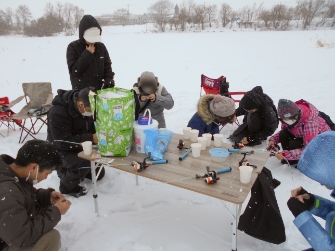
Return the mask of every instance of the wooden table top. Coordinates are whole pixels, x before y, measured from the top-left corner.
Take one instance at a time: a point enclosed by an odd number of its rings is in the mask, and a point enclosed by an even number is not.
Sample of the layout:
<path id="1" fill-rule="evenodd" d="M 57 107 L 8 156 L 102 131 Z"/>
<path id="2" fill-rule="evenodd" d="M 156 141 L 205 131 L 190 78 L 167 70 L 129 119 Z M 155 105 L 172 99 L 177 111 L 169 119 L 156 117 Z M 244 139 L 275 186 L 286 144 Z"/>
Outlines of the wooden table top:
<path id="1" fill-rule="evenodd" d="M 191 152 L 184 160 L 180 161 L 179 158 L 186 150 L 179 150 L 177 147 L 179 140 L 184 138 L 179 134 L 174 134 L 167 150 L 164 154 L 164 158 L 168 160 L 168 164 L 161 164 L 151 165 L 146 169 L 136 173 L 131 161 L 142 162 L 145 157 L 145 153 L 137 153 L 134 146 L 129 156 L 125 157 L 102 157 L 99 159 L 94 159 L 95 149 L 92 156 L 88 156 L 81 152 L 78 155 L 79 157 L 106 165 L 110 160 L 115 159 L 109 166 L 114 168 L 165 183 L 186 189 L 223 200 L 236 204 L 242 204 L 245 200 L 258 175 L 262 169 L 269 156 L 269 152 L 264 152 L 256 149 L 254 154 L 247 155 L 246 158 L 251 164 L 257 166 L 253 171 L 250 183 L 244 184 L 240 182 L 239 173 L 239 167 L 238 163 L 244 156 L 240 153 L 232 153 L 220 163 L 212 161 L 209 152 L 210 149 L 215 148 L 212 140 L 211 146 L 201 151 L 201 156 L 198 158 L 193 158 Z M 210 170 L 217 170 L 224 167 L 231 167 L 233 171 L 217 175 L 221 178 L 216 183 L 208 185 L 203 178 L 195 179 L 196 174 L 206 173 L 206 166 L 210 166 Z M 221 147 L 227 149 L 232 148 L 231 144 L 222 144 Z M 187 147 L 191 144 L 190 140 L 184 140 Z M 252 150 L 252 147 L 245 147 L 241 150 Z"/>

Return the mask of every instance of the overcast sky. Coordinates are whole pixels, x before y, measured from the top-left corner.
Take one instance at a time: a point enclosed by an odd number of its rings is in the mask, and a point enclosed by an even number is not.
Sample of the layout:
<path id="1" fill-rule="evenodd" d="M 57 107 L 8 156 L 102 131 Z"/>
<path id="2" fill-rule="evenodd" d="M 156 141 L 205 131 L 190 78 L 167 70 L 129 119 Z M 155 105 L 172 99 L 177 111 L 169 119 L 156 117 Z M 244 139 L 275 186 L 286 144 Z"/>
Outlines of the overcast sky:
<path id="1" fill-rule="evenodd" d="M 68 2 L 78 6 L 84 10 L 86 15 L 87 14 L 97 15 L 113 13 L 116 9 L 123 8 L 127 8 L 129 3 L 129 7 L 130 13 L 137 14 L 142 14 L 147 11 L 148 7 L 158 1 L 156 0 L 88 0 L 59 0 L 59 2 L 64 3 Z M 244 6 L 251 5 L 255 3 L 259 4 L 263 2 L 265 7 L 268 8 L 280 3 L 290 6 L 295 6 L 297 0 L 282 0 L 284 1 L 276 0 L 208 0 L 194 0 L 198 4 L 217 4 L 226 3 L 230 5 L 234 10 L 238 10 Z M 34 19 L 38 18 L 42 16 L 44 12 L 44 8 L 47 2 L 56 3 L 58 0 L 52 0 L 48 1 L 44 0 L 0 0 L 0 9 L 5 11 L 6 7 L 11 7 L 14 11 L 19 5 L 23 4 L 29 7 Z M 180 5 L 184 0 L 179 0 L 171 1 L 172 3 Z"/>

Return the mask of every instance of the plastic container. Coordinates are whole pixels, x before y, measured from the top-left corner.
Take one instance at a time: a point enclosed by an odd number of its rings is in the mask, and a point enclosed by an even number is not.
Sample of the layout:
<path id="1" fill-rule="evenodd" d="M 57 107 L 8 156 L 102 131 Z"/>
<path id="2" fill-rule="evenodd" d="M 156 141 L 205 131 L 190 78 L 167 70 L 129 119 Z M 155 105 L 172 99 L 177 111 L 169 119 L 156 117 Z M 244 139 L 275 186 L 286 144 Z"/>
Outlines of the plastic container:
<path id="1" fill-rule="evenodd" d="M 90 141 L 86 141 L 82 143 L 81 144 L 83 148 L 84 154 L 85 155 L 91 155 L 92 153 L 92 142 Z"/>
<path id="2" fill-rule="evenodd" d="M 140 116 L 138 119 L 138 124 L 141 125 L 145 125 L 152 124 L 152 118 L 148 116 Z M 149 121 L 150 118 L 150 123 L 148 123 Z"/>
<path id="3" fill-rule="evenodd" d="M 199 130 L 195 129 L 193 129 L 190 131 L 191 137 L 191 141 L 193 142 L 197 142 L 197 139 L 199 134 Z"/>
<path id="4" fill-rule="evenodd" d="M 201 136 L 204 137 L 207 139 L 207 146 L 210 146 L 211 144 L 212 134 L 208 133 L 205 133 Z"/>
<path id="5" fill-rule="evenodd" d="M 199 143 L 203 146 L 201 146 L 201 150 L 205 150 L 207 145 L 207 138 L 203 137 L 199 137 L 197 138 L 198 142 Z"/>
<path id="6" fill-rule="evenodd" d="M 222 143 L 223 135 L 221 134 L 214 134 L 214 146 L 217 147 L 221 147 Z"/>
<path id="7" fill-rule="evenodd" d="M 244 184 L 248 184 L 250 182 L 251 178 L 251 176 L 253 169 L 251 166 L 241 166 L 239 167 L 240 173 L 240 182 Z"/>
<path id="8" fill-rule="evenodd" d="M 209 151 L 209 152 L 211 156 L 211 159 L 215 162 L 222 162 L 225 158 L 229 156 L 229 154 L 230 154 L 228 150 L 221 148 L 214 148 Z"/>
<path id="9" fill-rule="evenodd" d="M 192 155 L 194 158 L 198 158 L 200 157 L 201 149 L 201 144 L 199 143 L 192 143 L 191 145 L 192 151 Z"/>
<path id="10" fill-rule="evenodd" d="M 144 130 L 151 129 L 158 129 L 158 121 L 151 118 L 151 113 L 149 109 L 146 109 L 145 113 L 144 111 L 144 116 L 148 111 L 149 115 L 149 118 L 146 125 L 142 125 L 138 124 L 138 121 L 134 121 L 133 125 L 134 133 L 134 138 L 136 147 L 136 151 L 140 153 L 145 153 L 145 149 L 144 147 L 145 143 L 146 135 L 144 132 Z M 152 121 L 152 124 L 149 124 L 149 121 Z"/>
<path id="11" fill-rule="evenodd" d="M 184 127 L 183 129 L 183 133 L 184 139 L 190 139 L 191 135 L 190 131 L 191 131 L 192 128 L 190 127 Z"/>

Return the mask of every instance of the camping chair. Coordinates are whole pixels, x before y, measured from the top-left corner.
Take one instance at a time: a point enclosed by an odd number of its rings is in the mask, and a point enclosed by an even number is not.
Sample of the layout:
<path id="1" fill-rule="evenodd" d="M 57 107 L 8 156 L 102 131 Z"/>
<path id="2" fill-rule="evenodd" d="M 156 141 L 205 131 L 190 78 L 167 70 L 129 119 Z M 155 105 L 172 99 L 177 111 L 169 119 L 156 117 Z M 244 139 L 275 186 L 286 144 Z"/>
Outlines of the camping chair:
<path id="1" fill-rule="evenodd" d="M 240 100 L 238 99 L 233 98 L 232 96 L 239 95 L 243 95 L 246 93 L 244 92 L 230 92 L 228 91 L 229 87 L 229 82 L 226 82 L 226 77 L 222 76 L 218 77 L 220 78 L 214 79 L 210 78 L 202 74 L 201 77 L 201 82 L 200 97 L 203 89 L 206 94 L 214 94 L 214 95 L 218 94 L 232 98 L 235 102 L 240 102 Z"/>
<path id="2" fill-rule="evenodd" d="M 4 97 L 0 98 L 0 127 L 3 125 L 7 127 L 7 137 L 9 134 L 9 130 L 15 130 L 15 123 L 17 123 L 21 124 L 23 122 L 20 120 L 15 121 L 9 117 L 15 114 L 11 109 L 14 105 L 20 102 L 23 98 L 24 97 L 20 97 L 15 100 L 11 102 L 9 102 L 9 98 L 7 97 Z M 4 135 L 0 133 L 0 136 L 1 134 L 4 138 Z"/>
<path id="3" fill-rule="evenodd" d="M 23 90 L 25 99 L 27 104 L 22 108 L 20 112 L 10 117 L 15 121 L 20 119 L 24 122 L 21 124 L 16 123 L 21 129 L 21 133 L 19 143 L 23 143 L 28 135 L 35 139 L 36 139 L 34 135 L 38 134 L 43 126 L 47 124 L 45 117 L 49 109 L 50 109 L 53 98 L 51 83 L 49 82 L 34 82 L 32 83 L 23 83 L 22 86 Z M 38 128 L 37 122 L 42 121 L 42 123 Z M 31 124 L 27 123 L 27 119 L 30 119 Z"/>
<path id="4" fill-rule="evenodd" d="M 243 95 L 246 93 L 244 92 L 229 92 L 229 82 L 226 81 L 226 77 L 222 76 L 218 77 L 220 78 L 214 79 L 210 78 L 202 74 L 201 77 L 201 82 L 200 97 L 202 93 L 202 89 L 204 90 L 205 94 L 215 94 L 213 95 L 219 94 L 223 96 L 229 97 L 233 99 L 235 103 L 236 102 L 240 102 L 240 99 L 236 99 L 231 96 L 239 95 Z M 234 123 L 238 126 L 240 126 L 240 124 L 238 120 Z M 219 130 L 221 131 L 223 127 L 223 125 Z"/>

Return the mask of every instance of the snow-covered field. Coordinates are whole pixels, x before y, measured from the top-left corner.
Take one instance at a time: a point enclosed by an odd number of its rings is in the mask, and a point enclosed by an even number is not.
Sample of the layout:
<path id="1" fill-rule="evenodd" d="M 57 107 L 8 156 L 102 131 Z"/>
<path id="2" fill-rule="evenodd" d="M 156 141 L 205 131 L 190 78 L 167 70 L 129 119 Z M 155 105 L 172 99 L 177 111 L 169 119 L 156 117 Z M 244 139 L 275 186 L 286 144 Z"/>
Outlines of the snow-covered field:
<path id="1" fill-rule="evenodd" d="M 335 47 L 317 47 L 316 43 L 318 39 L 334 45 L 335 31 L 322 31 L 254 32 L 225 30 L 220 32 L 159 33 L 147 33 L 147 26 L 143 26 L 111 27 L 103 28 L 103 40 L 110 54 L 117 87 L 130 88 L 142 71 L 153 71 L 175 100 L 175 107 L 166 113 L 167 126 L 176 133 L 180 133 L 195 111 L 200 89 L 200 75 L 204 74 L 214 78 L 224 74 L 230 83 L 230 91 L 247 91 L 260 84 L 266 93 L 277 103 L 280 98 L 295 100 L 304 98 L 335 119 L 334 100 L 335 87 L 334 82 L 335 76 L 334 65 Z M 135 176 L 111 168 L 106 170 L 106 177 L 98 183 L 100 217 L 95 216 L 90 181 L 84 181 L 84 185 L 90 190 L 87 196 L 77 199 L 69 197 L 73 204 L 56 228 L 60 231 L 62 238 L 63 250 L 125 250 L 156 251 L 231 250 L 231 218 L 226 206 L 231 209 L 229 203 L 140 177 L 140 186 L 135 185 Z M 66 37 L 62 36 L 42 38 L 6 37 L 1 36 L 0 41 L 0 96 L 8 96 L 12 100 L 23 94 L 21 84 L 25 82 L 48 81 L 52 83 L 54 93 L 59 89 L 71 89 L 65 56 L 67 45 L 78 37 Z M 308 191 L 328 198 L 329 191 L 296 170 L 285 165 L 280 165 L 276 158 L 269 158 L 265 166 L 271 170 L 274 177 L 282 182 L 275 191 L 286 228 L 287 241 L 280 245 L 274 245 L 253 238 L 238 231 L 238 250 L 301 250 L 310 246 L 292 223 L 293 217 L 286 205 L 291 190 L 301 185 Z M 19 131 L 11 131 L 9 137 L 5 138 L 0 135 L 0 152 L 14 156 L 20 147 L 18 143 Z M 53 187 L 57 189 L 60 181 L 54 172 L 48 179 L 40 183 L 38 187 Z M 229 125 L 224 128 L 222 134 L 229 135 L 235 127 Z M 46 139 L 46 127 L 38 137 L 42 139 Z M 13 107 L 16 112 L 23 106 L 23 102 Z M 6 136 L 7 131 L 1 126 L 0 132 Z"/>

